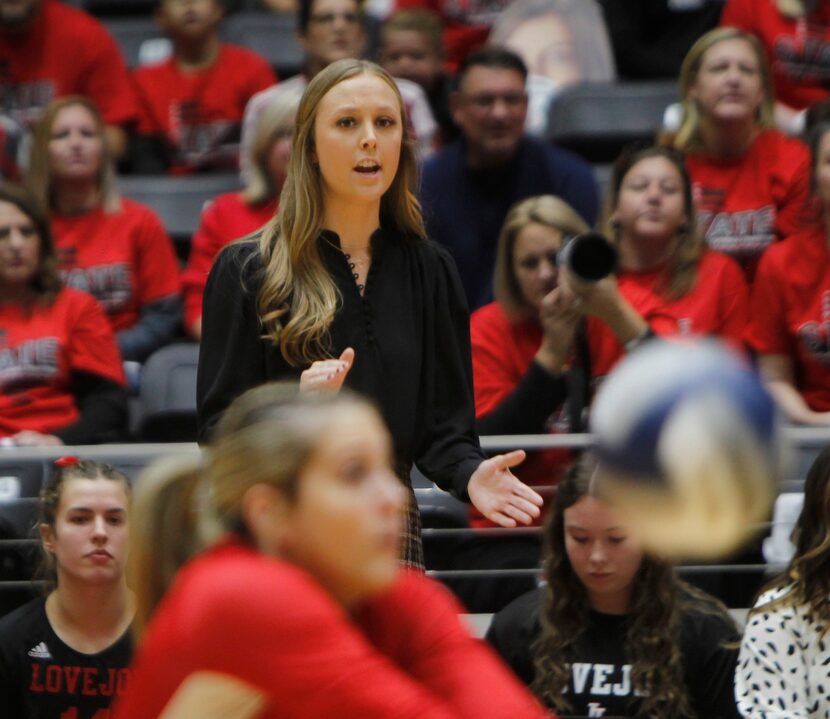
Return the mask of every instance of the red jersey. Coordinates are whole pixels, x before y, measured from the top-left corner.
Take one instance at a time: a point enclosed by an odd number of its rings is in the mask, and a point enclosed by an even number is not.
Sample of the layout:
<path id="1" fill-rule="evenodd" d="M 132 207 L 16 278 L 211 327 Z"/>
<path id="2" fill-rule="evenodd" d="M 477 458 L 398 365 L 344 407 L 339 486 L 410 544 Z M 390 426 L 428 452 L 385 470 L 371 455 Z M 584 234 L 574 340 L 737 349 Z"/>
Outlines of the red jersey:
<path id="1" fill-rule="evenodd" d="M 542 342 L 542 331 L 538 322 L 532 319 L 511 322 L 498 303 L 494 302 L 478 309 L 472 314 L 470 323 L 476 416 L 481 417 L 494 409 L 514 390 L 528 370 Z M 572 452 L 563 448 L 529 452 L 527 459 L 512 471 L 525 483 L 532 486 L 552 486 L 558 482 L 564 470 L 572 460 Z M 566 433 L 570 431 L 567 419 L 567 406 L 552 407 L 546 431 L 554 433 Z M 474 506 L 470 507 L 471 525 L 475 527 L 493 527 L 498 526 L 484 517 Z M 538 526 L 544 522 L 544 511 L 533 523 Z"/>
<path id="2" fill-rule="evenodd" d="M 777 8 L 775 0 L 728 0 L 722 14 L 720 24 L 739 28 L 757 36 L 764 47 L 772 71 L 777 99 L 793 108 L 802 109 L 817 101 L 827 97 L 830 84 L 830 5 L 824 1 L 817 3 L 817 9 L 804 18 L 792 19 L 783 16 Z"/>
<path id="3" fill-rule="evenodd" d="M 252 96 L 276 83 L 276 77 L 265 59 L 248 49 L 222 43 L 215 62 L 209 67 L 194 71 L 182 71 L 172 57 L 161 63 L 137 68 L 133 73 L 140 104 L 139 134 L 163 136 L 172 152 L 171 173 L 180 174 L 206 169 L 238 169 L 239 145 L 241 121 L 247 102 Z"/>
<path id="4" fill-rule="evenodd" d="M 751 307 L 751 320 L 747 333 L 747 341 L 759 354 L 786 355 L 793 360 L 796 386 L 811 409 L 822 412 L 830 411 L 830 251 L 823 228 L 814 226 L 772 247 L 761 260 L 752 292 Z"/>
<path id="5" fill-rule="evenodd" d="M 3 98 L 3 111 L 25 126 L 31 127 L 39 118 L 43 109 L 52 99 L 72 94 L 84 95 L 94 101 L 108 124 L 123 124 L 134 121 L 137 114 L 136 102 L 125 64 L 116 43 L 100 22 L 83 12 L 56 0 L 43 0 L 42 10 L 30 29 L 19 34 L 0 33 L 0 94 Z"/>
<path id="6" fill-rule="evenodd" d="M 761 132 L 743 156 L 733 161 L 718 161 L 699 154 L 688 155 L 686 163 L 693 183 L 699 226 L 711 248 L 729 255 L 741 265 L 751 282 L 760 255 L 773 241 L 789 236 L 803 227 L 810 196 L 809 180 L 811 173 L 809 152 L 803 143 L 772 129 Z"/>
<path id="7" fill-rule="evenodd" d="M 684 336 L 714 335 L 741 347 L 748 317 L 748 286 L 740 268 L 733 260 L 717 252 L 705 251 L 698 265 L 696 280 L 690 292 L 675 300 L 667 300 L 658 291 L 664 279 L 664 268 L 639 272 L 622 270 L 618 275 L 619 291 L 645 320 L 655 334 L 665 336 L 679 335 Z M 587 319 L 587 331 L 592 381 L 601 380 L 622 357 L 625 351 L 610 328 L 600 320 L 592 317 Z"/>
<path id="8" fill-rule="evenodd" d="M 70 288 L 62 288 L 51 305 L 33 304 L 30 313 L 16 303 L 0 303 L 0 436 L 11 436 L 22 430 L 32 430 L 48 434 L 73 424 L 80 416 L 71 388 L 73 372 L 91 373 L 122 384 L 124 380 L 121 360 L 114 336 L 99 306 L 91 296 Z"/>
<path id="9" fill-rule="evenodd" d="M 89 292 L 98 300 L 109 317 L 113 330 L 117 331 L 131 327 L 137 322 L 142 306 L 159 299 L 177 294 L 180 288 L 178 266 L 172 244 L 158 217 L 148 207 L 122 197 L 120 210 L 109 214 L 100 208 L 79 215 L 60 215 L 53 212 L 51 220 L 61 275 L 67 285 Z"/>
<path id="10" fill-rule="evenodd" d="M 235 542 L 209 550 L 190 562 L 180 572 L 155 613 L 140 644 L 127 693 L 116 702 L 115 719 L 152 719 L 163 711 L 185 679 L 197 672 L 214 672 L 246 684 L 266 698 L 258 719 L 461 719 L 501 719 L 508 717 L 539 719 L 549 716 L 483 643 L 472 638 L 458 620 L 459 606 L 442 586 L 420 574 L 403 572 L 394 586 L 348 615 L 311 575 L 285 561 L 263 555 Z"/>
<path id="11" fill-rule="evenodd" d="M 237 191 L 221 195 L 213 200 L 203 211 L 199 228 L 193 236 L 187 268 L 182 275 L 182 288 L 184 299 L 185 326 L 189 328 L 201 317 L 203 293 L 213 261 L 222 248 L 234 240 L 256 231 L 275 215 L 277 207 L 276 199 L 249 206 Z"/>

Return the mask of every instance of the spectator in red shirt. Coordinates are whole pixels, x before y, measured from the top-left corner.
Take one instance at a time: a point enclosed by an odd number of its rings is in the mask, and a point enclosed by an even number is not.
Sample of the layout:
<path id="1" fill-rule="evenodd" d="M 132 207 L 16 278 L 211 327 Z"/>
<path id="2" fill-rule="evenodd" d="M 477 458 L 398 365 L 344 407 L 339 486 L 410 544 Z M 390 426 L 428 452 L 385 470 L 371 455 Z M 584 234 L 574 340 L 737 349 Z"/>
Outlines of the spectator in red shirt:
<path id="1" fill-rule="evenodd" d="M 619 252 L 619 270 L 615 275 L 594 283 L 579 282 L 567 271 L 560 273 L 559 283 L 565 294 L 575 293 L 587 315 L 586 328 L 591 377 L 595 382 L 605 376 L 625 353 L 650 335 L 716 335 L 738 346 L 742 345 L 747 317 L 748 288 L 740 267 L 730 258 L 707 248 L 696 226 L 691 183 L 681 154 L 664 147 L 634 148 L 624 151 L 614 165 L 607 205 L 609 212 L 607 226 Z"/>
<path id="2" fill-rule="evenodd" d="M 148 207 L 119 196 L 115 181 L 115 172 L 107 144 L 103 141 L 103 124 L 95 106 L 85 98 L 69 96 L 49 105 L 35 132 L 29 181 L 39 199 L 49 208 L 58 254 L 59 268 L 66 284 L 89 292 L 101 303 L 117 336 L 122 358 L 141 362 L 154 351 L 171 340 L 180 327 L 181 309 L 178 266 L 170 239 L 157 216 Z"/>
<path id="3" fill-rule="evenodd" d="M 0 5 L 0 91 L 5 111 L 25 127 L 32 128 L 49 102 L 58 97 L 75 94 L 86 96 L 99 106 L 105 122 L 107 142 L 114 157 L 119 158 L 125 153 L 127 144 L 126 128 L 135 121 L 137 113 L 136 101 L 123 59 L 116 43 L 100 22 L 83 12 L 56 0 L 4 0 Z"/>
<path id="4" fill-rule="evenodd" d="M 547 715 L 498 660 L 458 622 L 458 606 L 441 586 L 421 573 L 400 570 L 397 551 L 407 492 L 392 470 L 392 441 L 377 410 L 350 393 L 299 393 L 290 385 L 270 384 L 253 389 L 234 401 L 220 422 L 205 463 L 191 462 L 152 469 L 139 485 L 133 517 L 133 562 L 137 600 L 136 629 L 142 635 L 131 683 L 115 707 L 116 719 L 182 716 L 224 716 L 294 719 L 449 719 L 467 717 L 540 719 Z M 224 536 L 205 549 L 204 530 L 216 523 Z"/>
<path id="5" fill-rule="evenodd" d="M 760 369 L 771 391 L 787 417 L 794 422 L 830 426 L 830 238 L 830 124 L 822 122 L 811 133 L 812 174 L 816 205 L 816 219 L 800 232 L 771 247 L 761 260 L 753 289 L 751 303 L 751 321 L 747 336 L 750 346 L 758 353 Z"/>
<path id="6" fill-rule="evenodd" d="M 684 121 L 673 140 L 673 146 L 687 154 L 687 166 L 693 182 L 700 227 L 710 247 L 728 254 L 741 264 L 750 280 L 762 254 L 770 244 L 797 231 L 802 223 L 809 196 L 809 157 L 806 147 L 798 140 L 789 138 L 773 127 L 773 92 L 772 81 L 762 48 L 755 37 L 734 28 L 718 28 L 701 37 L 692 47 L 684 60 L 680 79 Z"/>
<path id="7" fill-rule="evenodd" d="M 218 252 L 232 241 L 257 231 L 276 214 L 279 196 L 286 178 L 295 116 L 301 95 L 300 90 L 281 94 L 260 116 L 255 130 L 250 161 L 250 180 L 242 191 L 223 194 L 213 200 L 203 211 L 199 228 L 193 236 L 188 266 L 182 276 L 185 322 L 187 332 L 198 341 L 201 337 L 202 313 L 202 299 L 209 271 Z"/>
<path id="8" fill-rule="evenodd" d="M 221 42 L 217 31 L 224 15 L 221 0 L 160 0 L 156 12 L 157 23 L 173 42 L 173 55 L 161 63 L 138 68 L 134 72 L 140 107 L 137 141 L 132 164 L 134 171 L 155 173 L 167 171 L 176 174 L 221 170 L 238 171 L 240 129 L 245 106 L 252 96 L 276 83 L 276 77 L 265 59 L 248 49 Z"/>
<path id="9" fill-rule="evenodd" d="M 123 427 L 126 415 L 126 400 L 121 362 L 114 336 L 99 306 L 91 296 L 63 285 L 57 271 L 57 261 L 48 218 L 30 193 L 15 185 L 1 184 L 0 189 L 0 437 L 4 442 L 23 446 L 95 443 L 113 437 Z"/>

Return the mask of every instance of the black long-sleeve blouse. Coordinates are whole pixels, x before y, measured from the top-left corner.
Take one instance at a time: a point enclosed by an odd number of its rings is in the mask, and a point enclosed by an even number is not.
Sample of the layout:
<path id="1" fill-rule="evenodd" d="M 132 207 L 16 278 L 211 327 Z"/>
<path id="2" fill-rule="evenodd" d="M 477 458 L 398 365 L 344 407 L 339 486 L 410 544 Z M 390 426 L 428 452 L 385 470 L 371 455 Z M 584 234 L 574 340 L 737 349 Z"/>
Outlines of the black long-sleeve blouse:
<path id="1" fill-rule="evenodd" d="M 375 401 L 391 432 L 400 470 L 415 462 L 423 474 L 464 500 L 469 477 L 485 456 L 480 447 L 475 427 L 468 312 L 463 290 L 453 261 L 445 250 L 433 242 L 402 237 L 381 228 L 372 235 L 372 262 L 362 297 L 334 232 L 324 231 L 317 241 L 321 256 L 342 297 L 330 329 L 331 357 L 338 357 L 347 346 L 355 349 L 355 360 L 344 384 Z M 264 339 L 256 305 L 263 269 L 256 239 L 226 247 L 216 260 L 205 288 L 203 311 L 203 333 L 199 365 L 197 392 L 200 439 L 204 440 L 231 400 L 257 384 L 280 379 L 297 379 L 304 368 L 291 367 L 271 340 Z"/>

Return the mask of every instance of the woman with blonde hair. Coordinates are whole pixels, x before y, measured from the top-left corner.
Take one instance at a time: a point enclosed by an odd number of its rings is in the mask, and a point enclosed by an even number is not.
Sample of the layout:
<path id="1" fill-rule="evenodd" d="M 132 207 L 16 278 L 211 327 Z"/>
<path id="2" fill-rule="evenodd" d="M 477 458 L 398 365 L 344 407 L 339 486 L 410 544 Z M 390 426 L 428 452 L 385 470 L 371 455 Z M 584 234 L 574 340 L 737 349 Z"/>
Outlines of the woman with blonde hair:
<path id="1" fill-rule="evenodd" d="M 87 291 L 97 299 L 108 316 L 124 360 L 141 361 L 173 338 L 181 322 L 178 267 L 171 241 L 157 216 L 150 208 L 120 196 L 115 181 L 115 167 L 104 137 L 104 125 L 98 110 L 92 102 L 80 96 L 68 96 L 50 103 L 35 129 L 28 183 L 42 204 L 49 209 L 62 278 L 68 286 Z"/>
<path id="2" fill-rule="evenodd" d="M 801 141 L 787 137 L 773 126 L 774 91 L 764 52 L 757 38 L 737 28 L 722 27 L 706 33 L 690 49 L 682 65 L 680 83 L 683 117 L 681 126 L 672 140 L 674 147 L 685 153 L 688 170 L 693 181 L 700 228 L 710 247 L 728 254 L 741 264 L 751 282 L 759 258 L 769 245 L 797 231 L 802 223 L 809 196 L 809 156 Z"/>
<path id="3" fill-rule="evenodd" d="M 299 106 L 287 179 L 281 195 L 279 213 L 257 236 L 221 251 L 206 286 L 198 384 L 199 421 L 202 438 L 206 438 L 229 403 L 248 388 L 278 378 L 298 378 L 303 392 L 336 392 L 345 383 L 376 401 L 395 441 L 395 471 L 409 490 L 407 537 L 402 554 L 405 562 L 422 567 L 419 514 L 408 478 L 413 460 L 431 480 L 476 504 L 485 515 L 505 526 L 531 522 L 542 500 L 508 471 L 525 457 L 521 450 L 485 460 L 474 426 L 468 319 L 457 271 L 446 251 L 426 239 L 419 205 L 413 193 L 416 169 L 403 105 L 393 79 L 377 65 L 359 60 L 341 60 L 320 71 L 309 84 Z"/>
<path id="4" fill-rule="evenodd" d="M 775 108 L 776 124 L 788 134 L 800 134 L 804 127 L 804 110 L 817 101 L 827 98 L 830 70 L 826 63 L 827 47 L 830 42 L 830 4 L 825 0 L 727 0 L 720 19 L 720 25 L 738 28 L 758 38 L 770 62 L 778 101 Z"/>
<path id="5" fill-rule="evenodd" d="M 169 463 L 150 469 L 137 486 L 131 561 L 137 594 L 136 626 L 140 639 L 132 683 L 116 708 L 117 719 L 164 717 L 322 719 L 424 718 L 541 719 L 545 714 L 509 673 L 459 622 L 457 605 L 438 584 L 419 573 L 400 570 L 397 549 L 407 494 L 392 470 L 392 441 L 376 410 L 350 392 L 304 394 L 294 385 L 270 384 L 253 389 L 237 399 L 223 416 L 201 462 Z"/>
<path id="6" fill-rule="evenodd" d="M 212 263 L 220 250 L 234 240 L 255 232 L 273 217 L 277 209 L 277 202 L 286 177 L 295 117 L 301 93 L 288 91 L 279 96 L 262 114 L 254 131 L 254 137 L 249 164 L 249 180 L 242 191 L 226 193 L 215 198 L 203 210 L 199 227 L 193 236 L 188 264 L 182 276 L 185 329 L 197 340 L 201 338 L 201 318 L 204 289 Z"/>

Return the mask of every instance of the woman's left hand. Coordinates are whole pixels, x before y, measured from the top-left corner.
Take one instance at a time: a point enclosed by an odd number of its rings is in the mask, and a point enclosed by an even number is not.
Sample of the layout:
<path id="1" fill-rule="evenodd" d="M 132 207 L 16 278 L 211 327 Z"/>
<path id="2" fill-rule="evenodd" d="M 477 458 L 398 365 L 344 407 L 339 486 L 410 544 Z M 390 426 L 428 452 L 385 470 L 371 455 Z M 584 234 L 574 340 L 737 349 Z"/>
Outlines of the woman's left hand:
<path id="1" fill-rule="evenodd" d="M 515 450 L 506 454 L 498 455 L 483 461 L 472 475 L 468 484 L 468 494 L 473 505 L 488 519 L 503 527 L 510 528 L 515 527 L 519 524 L 529 524 L 539 515 L 543 500 L 541 496 L 510 473 L 510 468 L 521 463 L 526 457 L 524 450 Z"/>
<path id="2" fill-rule="evenodd" d="M 64 444 L 60 438 L 54 435 L 46 434 L 30 430 L 24 430 L 12 436 L 11 438 L 16 446 L 60 446 Z"/>

